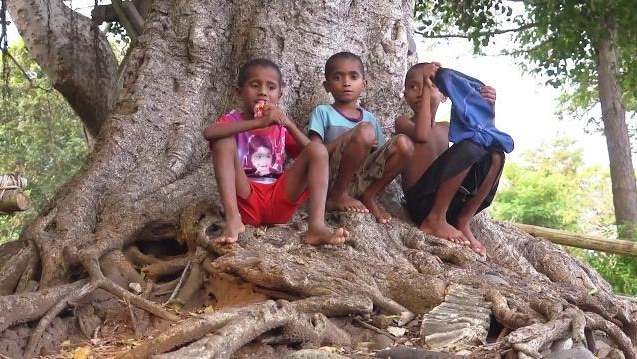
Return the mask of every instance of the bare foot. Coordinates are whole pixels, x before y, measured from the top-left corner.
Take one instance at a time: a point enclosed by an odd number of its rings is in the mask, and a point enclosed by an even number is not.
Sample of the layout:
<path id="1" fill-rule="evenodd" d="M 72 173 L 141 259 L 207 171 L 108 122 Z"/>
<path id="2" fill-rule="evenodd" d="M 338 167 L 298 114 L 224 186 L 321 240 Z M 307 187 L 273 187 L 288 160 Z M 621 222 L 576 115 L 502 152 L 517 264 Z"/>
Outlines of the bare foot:
<path id="1" fill-rule="evenodd" d="M 361 212 L 365 213 L 369 211 L 368 210 L 363 203 L 346 193 L 341 194 L 333 194 L 328 197 L 326 203 L 326 209 L 329 210 L 344 211 L 357 212 Z"/>
<path id="2" fill-rule="evenodd" d="M 391 221 L 391 216 L 376 202 L 375 197 L 364 194 L 361 197 L 361 201 L 376 219 L 378 223 L 386 224 Z"/>
<path id="3" fill-rule="evenodd" d="M 470 243 L 469 247 L 480 256 L 484 256 L 486 255 L 486 251 L 484 247 L 475 237 L 471 231 L 468 224 L 464 226 L 460 227 L 460 229 L 466 239 L 467 238 L 470 242 Z"/>
<path id="4" fill-rule="evenodd" d="M 217 237 L 212 240 L 216 243 L 223 244 L 230 244 L 235 242 L 238 240 L 238 236 L 245 231 L 245 227 L 240 219 L 236 221 L 227 221 L 223 230 L 221 234 Z"/>
<path id="5" fill-rule="evenodd" d="M 445 239 L 457 244 L 464 245 L 470 245 L 470 241 L 466 238 L 465 238 L 463 233 L 446 222 L 446 220 L 438 221 L 432 221 L 427 218 L 421 223 L 419 229 L 424 232 L 435 236 L 441 238 Z"/>
<path id="6" fill-rule="evenodd" d="M 342 228 L 338 228 L 333 231 L 329 228 L 326 225 L 321 228 L 310 228 L 305 234 L 305 243 L 312 245 L 319 245 L 326 244 L 337 245 L 341 245 L 346 242 L 349 236 L 349 232 Z"/>

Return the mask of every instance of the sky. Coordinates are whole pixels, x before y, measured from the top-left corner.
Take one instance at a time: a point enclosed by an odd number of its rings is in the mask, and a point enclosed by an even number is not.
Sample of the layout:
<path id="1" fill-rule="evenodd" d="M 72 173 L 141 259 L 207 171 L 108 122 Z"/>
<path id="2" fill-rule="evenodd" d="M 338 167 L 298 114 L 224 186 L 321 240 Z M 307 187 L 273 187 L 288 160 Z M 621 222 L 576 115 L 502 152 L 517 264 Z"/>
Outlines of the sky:
<path id="1" fill-rule="evenodd" d="M 497 92 L 496 121 L 497 127 L 514 137 L 516 148 L 508 157 L 514 160 L 519 157 L 522 152 L 535 149 L 546 144 L 551 144 L 556 137 L 566 136 L 575 140 L 577 145 L 584 150 L 584 159 L 587 164 L 608 165 L 608 155 L 605 140 L 602 134 L 588 134 L 584 132 L 583 122 L 575 119 L 560 120 L 555 112 L 560 91 L 542 83 L 541 79 L 523 73 L 511 57 L 498 55 L 488 56 L 472 54 L 470 43 L 464 39 L 442 40 L 432 40 L 417 38 L 417 44 L 419 61 L 437 61 L 446 67 L 453 68 L 474 77 L 495 88 Z M 90 12 L 90 5 L 94 1 L 76 0 L 66 2 L 86 13 Z M 448 118 L 451 104 L 447 102 L 439 110 L 438 118 Z M 14 25 L 10 25 L 8 35 L 10 43 L 19 37 Z M 501 38 L 495 47 L 505 47 L 514 45 Z M 101 4 L 109 1 L 100 1 Z"/>

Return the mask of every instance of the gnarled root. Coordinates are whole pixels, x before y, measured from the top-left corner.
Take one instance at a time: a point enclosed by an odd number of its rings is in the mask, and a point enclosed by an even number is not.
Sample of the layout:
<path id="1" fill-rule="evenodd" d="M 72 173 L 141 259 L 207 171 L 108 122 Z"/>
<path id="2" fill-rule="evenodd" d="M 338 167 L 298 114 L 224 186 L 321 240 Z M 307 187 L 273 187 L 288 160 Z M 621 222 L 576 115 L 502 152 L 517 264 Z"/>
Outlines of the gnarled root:
<path id="1" fill-rule="evenodd" d="M 509 329 L 517 329 L 534 323 L 533 318 L 526 314 L 512 311 L 507 304 L 507 299 L 497 290 L 492 288 L 488 288 L 485 293 L 486 299 L 492 303 L 493 314 L 500 324 Z"/>
<path id="2" fill-rule="evenodd" d="M 39 318 L 47 313 L 54 305 L 78 290 L 88 282 L 84 280 L 70 284 L 60 286 L 31 293 L 24 293 L 7 296 L 0 296 L 0 333 L 14 324 L 25 322 Z"/>
<path id="3" fill-rule="evenodd" d="M 146 341 L 128 352 L 118 356 L 118 359 L 146 358 L 151 355 L 163 353 L 173 349 L 181 345 L 192 342 L 221 327 L 231 320 L 237 317 L 239 313 L 236 309 L 228 311 L 219 312 L 202 316 L 198 318 L 193 318 L 170 328 L 153 338 Z"/>
<path id="4" fill-rule="evenodd" d="M 321 342 L 326 328 L 325 321 L 313 320 L 312 316 L 297 311 L 293 303 L 282 301 L 278 302 L 269 301 L 251 306 L 249 311 L 242 310 L 238 316 L 212 335 L 199 340 L 188 346 L 174 352 L 157 356 L 155 358 L 182 358 L 186 357 L 193 358 L 229 358 L 236 351 L 260 335 L 268 331 L 282 326 L 286 327 L 297 336 L 303 337 L 303 341 Z"/>
<path id="5" fill-rule="evenodd" d="M 68 305 L 76 302 L 87 295 L 93 292 L 97 287 L 97 282 L 89 282 L 84 285 L 56 304 L 50 309 L 44 317 L 42 317 L 36 328 L 32 333 L 24 353 L 24 358 L 29 358 L 34 357 L 39 346 L 39 342 L 44 332 L 54 318 Z"/>
<path id="6" fill-rule="evenodd" d="M 55 299 L 60 298 L 55 305 L 44 306 L 44 308 L 50 308 L 42 318 L 33 332 L 25 349 L 24 354 L 25 357 L 31 357 L 35 354 L 39 347 L 39 342 L 45 330 L 53 319 L 65 308 L 69 305 L 73 305 L 82 298 L 91 293 L 98 288 L 103 289 L 123 299 L 126 303 L 130 303 L 159 317 L 165 319 L 172 321 L 176 321 L 180 319 L 179 317 L 166 311 L 160 306 L 153 302 L 132 293 L 120 287 L 102 273 L 97 259 L 89 257 L 85 257 L 82 263 L 91 276 L 91 281 L 87 282 L 78 282 L 72 285 L 60 287 L 68 290 L 64 291 L 59 291 L 52 290 Z M 13 319 L 7 322 L 12 323 L 33 319 L 31 316 L 36 313 L 32 313 L 26 316 L 22 313 L 22 318 L 18 320 Z M 47 291 L 42 291 L 37 293 L 30 293 L 30 295 L 37 295 Z M 117 256 L 109 256 L 113 259 L 120 258 Z M 42 301 L 48 298 L 43 296 Z M 52 302 L 51 297 L 47 302 Z"/>
<path id="7" fill-rule="evenodd" d="M 350 340 L 349 335 L 336 327 L 320 312 L 333 315 L 364 314 L 372 312 L 372 303 L 369 298 L 360 296 L 343 296 L 333 297 L 325 296 L 309 298 L 293 302 L 279 301 L 268 301 L 238 309 L 231 309 L 191 319 L 169 329 L 155 338 L 151 339 L 120 357 L 125 359 L 145 357 L 166 352 L 186 343 L 192 342 L 215 330 L 216 334 L 197 341 L 177 351 L 158 357 L 167 358 L 194 357 L 201 358 L 221 358 L 228 357 L 237 350 L 261 334 L 278 327 L 284 327 L 283 335 L 273 340 L 294 341 L 345 343 Z"/>
<path id="8" fill-rule="evenodd" d="M 584 340 L 584 328 L 582 324 L 583 317 L 583 313 L 577 309 L 573 308 L 569 308 L 564 311 L 560 317 L 543 324 L 535 324 L 521 328 L 510 334 L 507 338 L 507 342 L 511 344 L 512 348 L 529 357 L 534 358 L 541 358 L 540 350 L 554 341 L 567 338 L 572 337 L 574 341 L 580 340 Z"/>
<path id="9" fill-rule="evenodd" d="M 623 352 L 626 359 L 636 359 L 637 356 L 630 340 L 622 331 L 618 326 L 613 323 L 606 320 L 601 316 L 595 313 L 585 313 L 586 326 L 593 330 L 600 330 L 606 333 L 618 346 Z"/>

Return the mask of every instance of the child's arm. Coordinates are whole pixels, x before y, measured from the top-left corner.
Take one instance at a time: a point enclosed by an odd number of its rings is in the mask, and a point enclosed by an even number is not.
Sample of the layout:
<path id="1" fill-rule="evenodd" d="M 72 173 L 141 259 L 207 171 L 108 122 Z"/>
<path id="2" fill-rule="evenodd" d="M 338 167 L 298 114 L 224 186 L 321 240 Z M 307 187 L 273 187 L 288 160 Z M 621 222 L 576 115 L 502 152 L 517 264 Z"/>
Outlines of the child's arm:
<path id="1" fill-rule="evenodd" d="M 395 128 L 398 133 L 405 134 L 414 142 L 424 143 L 428 141 L 432 131 L 433 119 L 434 114 L 431 111 L 431 104 L 433 92 L 433 86 L 432 79 L 440 65 L 436 63 L 431 63 L 424 66 L 422 73 L 423 78 L 422 85 L 422 94 L 419 102 L 416 106 L 413 121 L 405 117 L 399 117 L 395 122 Z"/>
<path id="2" fill-rule="evenodd" d="M 292 120 L 287 117 L 284 114 L 281 123 L 288 131 L 298 145 L 302 148 L 311 142 L 309 138 L 300 130 Z"/>
<path id="3" fill-rule="evenodd" d="M 219 139 L 232 136 L 238 133 L 270 126 L 274 121 L 264 117 L 262 118 L 253 120 L 224 123 L 222 124 L 214 123 L 206 127 L 203 132 L 204 138 L 209 141 L 213 141 Z"/>
<path id="4" fill-rule="evenodd" d="M 264 113 L 264 118 L 270 118 L 273 122 L 285 127 L 293 138 L 297 145 L 301 148 L 305 147 L 306 145 L 310 143 L 310 139 L 300 130 L 292 120 L 275 105 L 269 105 L 269 104 L 265 106 Z"/>

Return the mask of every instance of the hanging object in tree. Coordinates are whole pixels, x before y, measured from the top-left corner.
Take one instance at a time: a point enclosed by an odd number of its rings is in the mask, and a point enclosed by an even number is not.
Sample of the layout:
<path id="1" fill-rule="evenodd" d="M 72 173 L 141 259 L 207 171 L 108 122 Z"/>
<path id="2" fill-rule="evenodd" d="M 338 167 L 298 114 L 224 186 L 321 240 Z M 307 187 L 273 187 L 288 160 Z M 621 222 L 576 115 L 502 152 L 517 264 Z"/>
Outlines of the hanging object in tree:
<path id="1" fill-rule="evenodd" d="M 25 211 L 31 207 L 31 200 L 23 193 L 23 189 L 27 186 L 27 179 L 17 174 L 12 173 L 8 174 L 0 175 L 0 215 L 5 214 L 11 214 L 17 211 Z"/>

